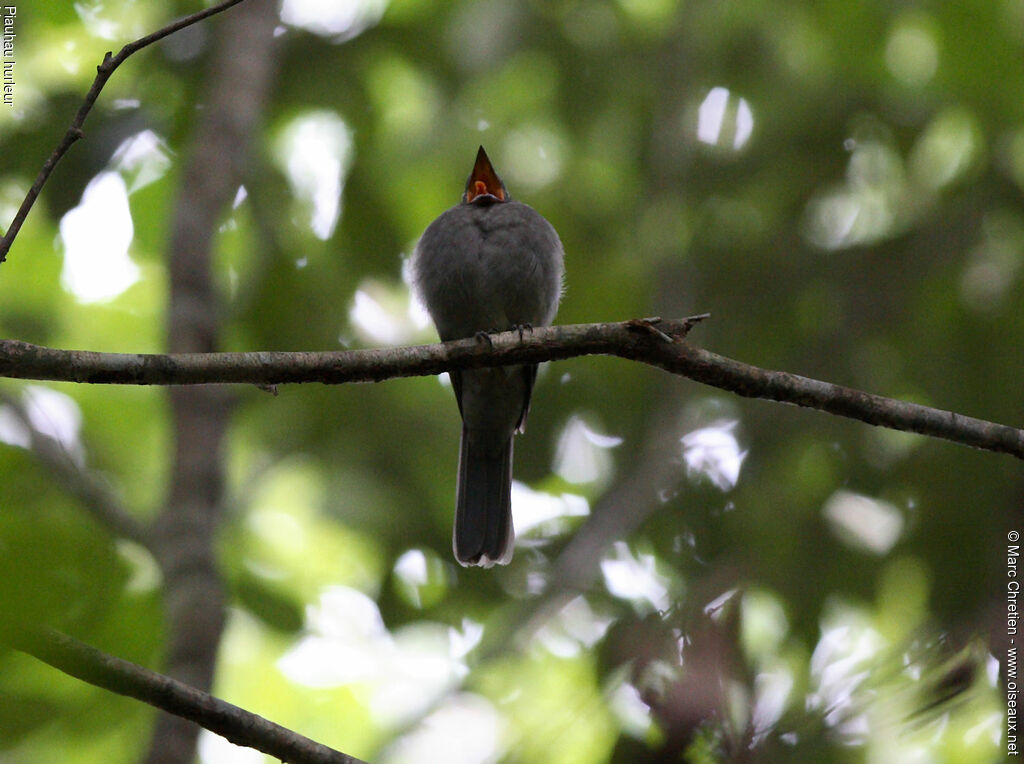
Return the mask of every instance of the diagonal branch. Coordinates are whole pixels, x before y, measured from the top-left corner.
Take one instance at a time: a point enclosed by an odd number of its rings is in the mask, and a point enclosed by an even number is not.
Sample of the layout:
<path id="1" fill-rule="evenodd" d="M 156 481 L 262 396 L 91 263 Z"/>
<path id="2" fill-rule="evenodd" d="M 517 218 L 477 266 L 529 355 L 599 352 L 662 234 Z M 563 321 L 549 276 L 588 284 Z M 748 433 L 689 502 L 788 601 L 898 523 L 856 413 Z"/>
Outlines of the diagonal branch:
<path id="1" fill-rule="evenodd" d="M 32 656 L 67 674 L 98 687 L 145 702 L 155 707 L 190 720 L 238 745 L 257 749 L 286 762 L 300 762 L 304 764 L 362 764 L 358 759 L 325 746 L 268 720 L 166 676 L 103 652 L 52 629 L 17 626 L 9 623 L 0 625 L 0 639 L 16 649 Z"/>
<path id="2" fill-rule="evenodd" d="M 61 443 L 54 438 L 42 432 L 35 426 L 27 409 L 18 398 L 4 391 L 0 391 L 0 404 L 13 414 L 28 434 L 29 448 L 38 460 L 73 497 L 77 498 L 94 518 L 116 537 L 130 540 L 148 547 L 149 537 L 143 525 L 122 505 L 113 491 L 101 478 L 76 462 Z"/>
<path id="3" fill-rule="evenodd" d="M 328 384 L 378 381 L 398 377 L 431 375 L 454 369 L 551 361 L 586 355 L 610 355 L 645 363 L 742 396 L 795 404 L 887 428 L 913 432 L 1024 459 L 1024 430 L 922 405 L 901 401 L 785 372 L 763 369 L 712 353 L 683 339 L 687 333 L 704 315 L 678 320 L 645 319 L 614 323 L 553 326 L 520 333 L 514 331 L 491 335 L 485 343 L 474 338 L 423 346 L 328 352 L 264 352 L 152 355 L 58 350 L 12 340 L 0 340 L 0 377 L 132 385 L 188 385 L 214 383 L 247 383 L 259 385 L 318 382 Z"/>
<path id="4" fill-rule="evenodd" d="M 127 44 L 115 55 L 108 51 L 97 68 L 97 74 L 82 104 L 60 142 L 45 162 L 4 236 L 0 238 L 0 263 L 3 263 L 28 214 L 53 170 L 74 143 L 83 136 L 82 127 L 103 88 L 117 67 L 134 53 L 178 31 L 240 3 L 243 0 L 225 0 L 220 3 L 180 19 L 152 33 Z"/>

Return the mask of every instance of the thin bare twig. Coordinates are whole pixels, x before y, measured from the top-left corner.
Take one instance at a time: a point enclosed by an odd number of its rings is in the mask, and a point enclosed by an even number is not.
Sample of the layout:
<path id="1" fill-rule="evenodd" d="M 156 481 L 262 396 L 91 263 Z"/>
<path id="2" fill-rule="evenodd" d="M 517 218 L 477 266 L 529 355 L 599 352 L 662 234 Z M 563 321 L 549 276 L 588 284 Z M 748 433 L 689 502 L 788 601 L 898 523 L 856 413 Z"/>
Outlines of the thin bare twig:
<path id="1" fill-rule="evenodd" d="M 889 398 L 785 372 L 763 369 L 712 353 L 682 338 L 702 316 L 679 320 L 658 320 L 654 331 L 650 331 L 651 320 L 538 328 L 522 337 L 515 331 L 491 335 L 489 344 L 467 339 L 433 345 L 365 350 L 317 352 L 271 352 L 138 355 L 52 349 L 12 340 L 0 340 L 0 377 L 134 385 L 186 385 L 212 383 L 246 383 L 260 385 L 319 382 L 326 384 L 379 381 L 396 377 L 432 375 L 453 369 L 550 361 L 591 354 L 610 355 L 640 361 L 699 382 L 744 396 L 790 403 L 892 429 L 913 432 L 1024 459 L 1024 430 L 951 412 Z"/>
<path id="2" fill-rule="evenodd" d="M 220 3 L 180 19 L 152 33 L 127 44 L 115 55 L 108 51 L 97 68 L 97 74 L 83 102 L 62 139 L 46 161 L 28 192 L 5 235 L 0 240 L 0 264 L 4 261 L 28 214 L 53 170 L 74 143 L 83 136 L 82 128 L 101 91 L 117 67 L 134 53 L 182 29 L 223 11 L 244 0 L 225 0 Z"/>
<path id="3" fill-rule="evenodd" d="M 189 719 L 238 745 L 254 748 L 286 762 L 300 762 L 304 764 L 363 764 L 360 760 L 325 746 L 266 719 L 171 678 L 103 652 L 52 629 L 7 624 L 0 624 L 0 639 L 16 649 L 32 656 L 69 675 L 101 688 L 142 701 L 170 713 Z"/>

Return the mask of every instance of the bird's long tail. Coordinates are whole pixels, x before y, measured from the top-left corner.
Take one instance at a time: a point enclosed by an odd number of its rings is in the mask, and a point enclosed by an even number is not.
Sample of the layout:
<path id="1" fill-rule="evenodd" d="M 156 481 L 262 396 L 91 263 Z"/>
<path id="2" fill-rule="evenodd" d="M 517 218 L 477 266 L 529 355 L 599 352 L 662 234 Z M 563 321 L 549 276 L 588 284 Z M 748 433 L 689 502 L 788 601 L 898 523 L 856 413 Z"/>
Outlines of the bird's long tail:
<path id="1" fill-rule="evenodd" d="M 492 446 L 486 438 L 473 438 L 464 425 L 461 439 L 453 543 L 455 557 L 463 565 L 489 567 L 495 564 L 506 564 L 512 559 L 514 535 L 511 512 L 511 487 L 513 448 L 513 438 L 511 432 L 503 445 Z"/>

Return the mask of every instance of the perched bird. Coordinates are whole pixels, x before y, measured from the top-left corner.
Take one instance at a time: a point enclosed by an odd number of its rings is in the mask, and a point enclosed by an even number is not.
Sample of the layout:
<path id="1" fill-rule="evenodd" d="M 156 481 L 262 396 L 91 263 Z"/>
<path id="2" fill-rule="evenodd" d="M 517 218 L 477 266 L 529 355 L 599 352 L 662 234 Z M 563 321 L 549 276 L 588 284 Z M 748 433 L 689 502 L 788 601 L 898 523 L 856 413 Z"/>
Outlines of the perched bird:
<path id="1" fill-rule="evenodd" d="M 555 229 L 541 215 L 527 205 L 512 200 L 481 146 L 460 203 L 443 213 L 428 226 L 415 249 L 412 279 L 443 341 L 476 336 L 483 333 L 550 325 L 556 313 L 562 290 L 563 248 Z M 460 452 L 453 539 L 454 556 L 463 566 L 506 564 L 512 559 L 514 537 L 511 513 L 511 484 L 514 434 L 524 427 L 537 370 L 536 364 L 453 371 L 450 376 L 463 422 Z"/>

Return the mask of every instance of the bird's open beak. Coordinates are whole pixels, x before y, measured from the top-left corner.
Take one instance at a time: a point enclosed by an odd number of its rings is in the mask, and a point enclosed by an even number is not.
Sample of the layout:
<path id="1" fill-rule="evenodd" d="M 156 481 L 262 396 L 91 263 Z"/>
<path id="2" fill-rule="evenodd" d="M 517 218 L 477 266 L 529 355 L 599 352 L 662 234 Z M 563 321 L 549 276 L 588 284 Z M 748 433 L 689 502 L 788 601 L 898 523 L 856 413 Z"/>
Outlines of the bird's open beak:
<path id="1" fill-rule="evenodd" d="M 471 203 L 475 201 L 487 202 L 506 201 L 507 193 L 504 185 L 494 170 L 482 145 L 479 149 L 473 169 L 469 177 L 463 197 L 463 203 Z"/>

